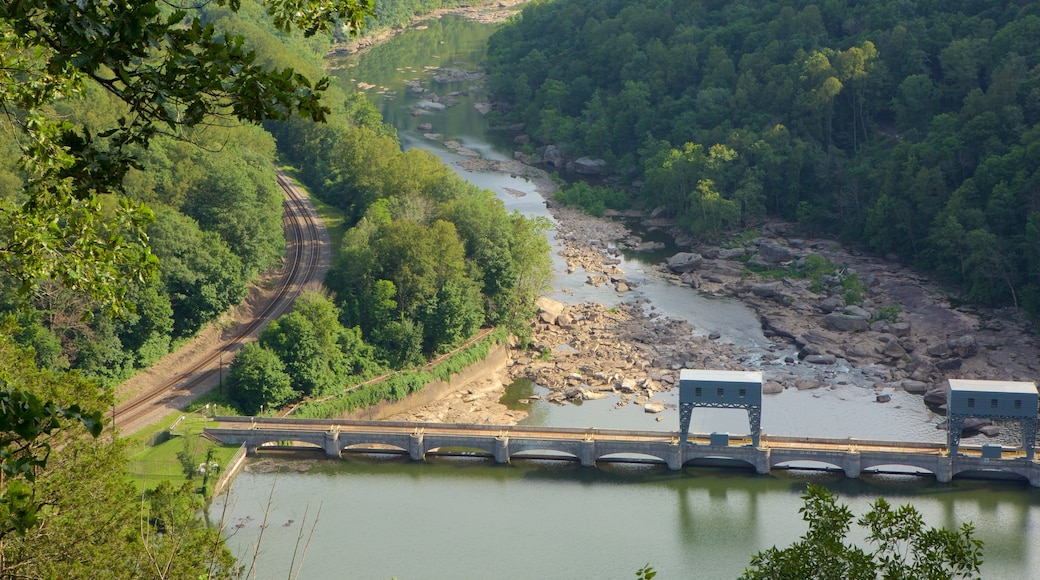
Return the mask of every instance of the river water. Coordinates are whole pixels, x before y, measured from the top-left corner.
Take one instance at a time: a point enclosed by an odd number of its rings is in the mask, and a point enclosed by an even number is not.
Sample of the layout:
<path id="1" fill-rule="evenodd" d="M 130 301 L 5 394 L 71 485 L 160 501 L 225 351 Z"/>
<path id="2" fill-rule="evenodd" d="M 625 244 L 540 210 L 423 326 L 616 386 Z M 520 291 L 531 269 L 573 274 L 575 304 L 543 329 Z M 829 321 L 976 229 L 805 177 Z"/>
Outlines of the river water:
<path id="1" fill-rule="evenodd" d="M 857 480 L 799 471 L 760 476 L 741 471 L 688 468 L 675 474 L 657 466 L 612 466 L 590 471 L 573 465 L 527 461 L 505 467 L 478 460 L 434 460 L 418 466 L 395 458 L 350 458 L 342 461 L 286 460 L 255 462 L 237 478 L 227 502 L 216 501 L 210 514 L 230 524 L 231 544 L 248 562 L 259 538 L 258 578 L 286 577 L 297 546 L 296 563 L 307 546 L 302 578 L 627 578 L 649 561 L 660 573 L 659 578 L 728 578 L 738 576 L 754 551 L 792 542 L 805 530 L 797 512 L 806 479 L 824 482 L 859 514 L 880 494 L 896 503 L 913 502 L 930 524 L 952 527 L 971 520 L 986 543 L 984 575 L 995 578 L 1040 578 L 1040 557 L 1030 548 L 1040 545 L 1040 492 L 1019 483 L 958 481 L 946 486 L 928 478 L 880 475 Z M 344 61 L 334 72 L 344 83 L 375 85 L 367 91 L 388 122 L 397 127 L 403 147 L 428 149 L 475 184 L 496 191 L 509 209 L 548 217 L 544 203 L 528 180 L 497 173 L 464 172 L 454 164 L 463 157 L 422 135 L 421 123 L 491 160 L 510 157 L 505 137 L 486 131 L 486 121 L 473 105 L 483 100 L 477 81 L 438 83 L 431 79 L 446 68 L 476 70 L 492 27 L 449 16 L 376 47 L 358 61 Z M 848 387 L 832 390 L 786 391 L 763 402 L 763 430 L 770 434 L 942 441 L 945 436 L 918 398 L 897 391 L 888 405 L 877 405 L 871 389 Z M 705 297 L 656 277 L 652 264 L 629 255 L 620 267 L 642 284 L 624 299 L 611 289 L 586 286 L 584 273 L 567 274 L 561 258 L 556 259 L 555 297 L 563 301 L 592 300 L 609 305 L 625 300 L 647 299 L 661 314 L 689 319 L 701 333 L 720 332 L 723 340 L 747 349 L 747 367 L 767 371 L 798 372 L 772 360 L 786 353 L 765 339 L 753 314 L 736 302 Z M 660 424 L 634 404 L 617 410 L 610 399 L 563 406 L 541 403 L 531 406 L 528 423 L 576 427 L 675 429 L 678 411 L 669 410 Z M 747 421 L 743 411 L 696 411 L 691 431 L 747 433 Z M 408 89 L 411 80 L 444 98 L 457 91 L 458 105 L 446 108 Z M 664 395 L 665 402 L 677 403 L 675 392 Z M 319 520 L 307 542 L 316 510 Z"/>

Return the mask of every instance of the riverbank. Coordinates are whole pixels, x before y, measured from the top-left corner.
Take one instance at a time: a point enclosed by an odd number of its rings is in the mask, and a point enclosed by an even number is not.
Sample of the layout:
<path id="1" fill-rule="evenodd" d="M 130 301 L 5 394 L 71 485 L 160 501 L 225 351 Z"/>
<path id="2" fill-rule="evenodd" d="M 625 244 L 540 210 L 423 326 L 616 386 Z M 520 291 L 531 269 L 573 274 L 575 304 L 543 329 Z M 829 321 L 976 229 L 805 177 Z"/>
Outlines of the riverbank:
<path id="1" fill-rule="evenodd" d="M 436 88 L 416 79 L 408 82 L 411 113 L 429 120 L 418 124 L 418 134 L 463 157 L 455 162 L 461 171 L 519 176 L 535 183 L 557 225 L 556 235 L 567 272 L 583 275 L 587 283 L 623 301 L 614 309 L 595 303 L 555 304 L 546 300 L 532 329 L 534 349 L 513 352 L 509 364 L 442 401 L 395 417 L 406 420 L 511 423 L 522 419 L 522 412 L 506 415 L 498 403 L 505 386 L 517 378 L 528 378 L 548 390 L 548 398 L 562 401 L 616 396 L 619 405 L 639 404 L 653 414 L 665 403 L 657 396 L 676 384 L 679 367 L 764 370 L 768 394 L 790 389 L 852 389 L 875 393 L 882 405 L 897 391 L 916 393 L 938 406 L 944 402 L 947 378 L 1034 380 L 1040 373 L 1040 348 L 1026 321 L 1009 312 L 979 310 L 957 304 L 953 296 L 916 271 L 825 240 L 800 237 L 793 225 L 770 221 L 727 242 L 724 247 L 700 244 L 682 233 L 673 221 L 634 211 L 597 218 L 552 203 L 556 184 L 542 167 L 543 156 L 514 154 L 512 159 L 490 159 L 440 133 L 436 115 L 457 105 L 433 97 Z M 654 285 L 667 284 L 712 296 L 736 298 L 755 313 L 766 339 L 751 349 L 731 345 L 727 339 L 660 314 L 666 304 L 656 305 L 640 297 L 643 276 L 652 276 Z M 629 273 L 619 251 L 654 248 L 627 229 L 620 219 L 640 221 L 644 229 L 669 232 L 683 251 L 648 272 Z M 807 259 L 825 259 L 838 269 L 815 284 L 793 270 Z M 479 71 L 464 71 L 467 95 L 482 95 Z M 474 104 L 482 113 L 491 109 L 489 102 Z M 521 143 L 522 127 L 509 127 Z"/>
<path id="2" fill-rule="evenodd" d="M 477 22 L 491 24 L 505 21 L 519 10 L 518 6 L 526 3 L 530 0 L 477 0 L 476 5 L 467 5 L 449 8 L 441 8 L 427 14 L 414 16 L 407 25 L 400 25 L 367 35 L 350 39 L 346 42 L 338 43 L 331 48 L 330 56 L 346 56 L 358 54 L 395 37 L 410 28 L 421 27 L 423 22 L 434 20 L 449 14 L 455 14 Z"/>
<path id="3" fill-rule="evenodd" d="M 766 393 L 775 394 L 787 389 L 868 389 L 876 392 L 878 403 L 887 403 L 895 390 L 918 394 L 935 409 L 944 403 L 947 378 L 1035 381 L 1040 374 L 1040 346 L 1023 314 L 955 304 L 955 299 L 926 276 L 907 267 L 839 245 L 831 240 L 798 237 L 793 225 L 771 221 L 750 234 L 745 232 L 725 248 L 684 240 L 682 251 L 653 272 L 673 284 L 710 295 L 736 298 L 756 313 L 766 336 L 775 344 L 768 352 L 755 356 L 712 335 L 702 336 L 687 322 L 657 315 L 655 304 L 639 299 L 610 309 L 597 303 L 564 304 L 543 298 L 537 320 L 532 325 L 533 349 L 515 350 L 508 365 L 441 401 L 394 417 L 403 420 L 513 424 L 524 414 L 506 410 L 499 402 L 507 384 L 524 377 L 549 390 L 548 399 L 561 402 L 618 396 L 617 406 L 639 404 L 649 413 L 659 413 L 666 405 L 654 397 L 676 386 L 679 368 L 760 369 L 766 372 Z M 466 170 L 525 175 L 536 181 L 557 224 L 556 236 L 569 272 L 584 272 L 587 285 L 610 285 L 620 297 L 639 287 L 622 269 L 618 249 L 646 247 L 619 219 L 639 219 L 646 228 L 678 233 L 675 223 L 635 212 L 596 218 L 551 202 L 556 185 L 541 168 L 505 162 L 466 158 L 457 163 Z M 812 255 L 825 258 L 847 277 L 855 273 L 863 299 L 859 304 L 845 304 L 840 277 L 828 278 L 822 291 L 808 279 L 789 276 L 779 279 L 750 270 L 782 271 Z M 996 437 L 1001 428 L 980 424 L 984 434 Z"/>

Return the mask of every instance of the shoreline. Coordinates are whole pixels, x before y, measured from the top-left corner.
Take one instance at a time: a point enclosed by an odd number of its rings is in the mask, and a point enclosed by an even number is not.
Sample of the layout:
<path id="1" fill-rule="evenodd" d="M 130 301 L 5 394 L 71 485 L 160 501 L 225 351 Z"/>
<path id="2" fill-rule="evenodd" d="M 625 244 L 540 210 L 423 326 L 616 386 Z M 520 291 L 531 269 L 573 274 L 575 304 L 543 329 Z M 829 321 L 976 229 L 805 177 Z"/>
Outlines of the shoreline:
<path id="1" fill-rule="evenodd" d="M 655 267 L 653 275 L 703 294 L 737 299 L 759 318 L 765 336 L 775 344 L 775 351 L 797 349 L 798 358 L 773 356 L 771 347 L 764 355 L 770 364 L 766 393 L 850 386 L 875 390 L 879 402 L 898 389 L 941 400 L 946 378 L 980 378 L 1035 381 L 1040 372 L 1040 343 L 1024 321 L 1013 313 L 957 306 L 926 275 L 825 239 L 801 238 L 793 225 L 769 220 L 731 248 L 699 243 L 679 230 L 674 220 L 654 218 L 644 212 L 612 212 L 598 219 L 552 202 L 557 186 L 546 171 L 530 163 L 542 160 L 517 153 L 506 162 L 469 157 L 455 163 L 467 171 L 520 175 L 532 180 L 554 218 L 568 272 L 584 271 L 589 285 L 612 285 L 621 296 L 639 285 L 620 271 L 617 247 L 639 249 L 644 243 L 615 218 L 637 218 L 649 229 L 667 232 L 689 259 L 685 264 Z M 658 316 L 654 305 L 644 301 L 608 311 L 602 304 L 547 304 L 533 323 L 535 351 L 515 351 L 503 371 L 466 386 L 441 402 L 393 416 L 405 420 L 512 424 L 522 419 L 515 410 L 506 415 L 498 401 L 510 381 L 524 376 L 551 390 L 550 397 L 560 401 L 620 395 L 621 404 L 654 405 L 653 394 L 677 385 L 677 369 L 688 364 L 731 370 L 745 369 L 749 353 L 710 336 L 689 338 L 695 329 L 684 321 Z M 819 293 L 810 290 L 808 280 L 789 277 L 773 279 L 748 272 L 746 262 L 777 270 L 811 255 L 823 256 L 847 272 L 855 272 L 863 283 L 863 304 L 845 304 L 837 287 Z M 540 360 L 536 353 L 547 351 L 551 360 Z M 692 360 L 686 351 L 696 351 L 700 355 Z"/>
<path id="2" fill-rule="evenodd" d="M 340 43 L 334 43 L 327 56 L 348 56 L 360 54 L 410 29 L 420 26 L 424 22 L 438 19 L 445 15 L 452 14 L 460 15 L 468 19 L 484 23 L 496 23 L 503 22 L 519 11 L 515 8 L 531 0 L 486 0 L 477 6 L 461 6 L 437 9 L 427 14 L 414 16 L 406 24 L 384 29 L 369 36 L 359 36 Z"/>

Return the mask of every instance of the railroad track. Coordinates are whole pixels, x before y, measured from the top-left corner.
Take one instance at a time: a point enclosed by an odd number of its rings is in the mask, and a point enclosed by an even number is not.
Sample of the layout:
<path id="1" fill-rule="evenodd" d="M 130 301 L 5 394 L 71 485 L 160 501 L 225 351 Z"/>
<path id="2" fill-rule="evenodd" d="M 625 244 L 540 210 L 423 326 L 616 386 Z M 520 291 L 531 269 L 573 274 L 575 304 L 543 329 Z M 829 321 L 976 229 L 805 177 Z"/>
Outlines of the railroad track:
<path id="1" fill-rule="evenodd" d="M 147 424 L 158 413 L 164 414 L 184 407 L 192 400 L 216 386 L 221 379 L 223 362 L 232 360 L 234 354 L 247 342 L 257 336 L 267 323 L 287 312 L 299 294 L 311 283 L 321 281 L 330 261 L 330 252 L 326 232 L 306 193 L 282 172 L 277 171 L 277 180 L 285 195 L 283 225 L 286 233 L 287 247 L 286 263 L 273 297 L 265 301 L 260 312 L 244 323 L 240 324 L 213 346 L 195 355 L 188 368 L 177 376 L 163 380 L 132 399 L 118 405 L 113 411 L 113 423 L 124 433 L 128 433 Z"/>

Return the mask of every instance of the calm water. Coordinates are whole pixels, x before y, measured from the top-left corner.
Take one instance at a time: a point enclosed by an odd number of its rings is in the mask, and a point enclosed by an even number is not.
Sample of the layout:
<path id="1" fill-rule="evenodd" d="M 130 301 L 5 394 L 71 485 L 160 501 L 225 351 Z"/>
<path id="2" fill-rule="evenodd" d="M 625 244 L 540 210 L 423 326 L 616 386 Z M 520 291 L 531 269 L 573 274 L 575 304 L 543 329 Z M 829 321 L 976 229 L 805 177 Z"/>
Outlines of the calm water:
<path id="1" fill-rule="evenodd" d="M 353 457 L 341 461 L 265 459 L 275 470 L 250 468 L 238 476 L 228 501 L 215 502 L 210 517 L 228 522 L 232 546 L 249 562 L 267 512 L 258 562 L 258 578 L 285 578 L 307 544 L 301 578 L 629 578 L 648 561 L 660 572 L 659 578 L 731 578 L 739 575 L 754 551 L 795 541 L 805 528 L 797 513 L 807 477 L 828 484 L 859 515 L 878 494 L 896 503 L 914 503 L 929 524 L 954 527 L 971 520 L 986 543 L 984 574 L 986 578 L 1040 578 L 1040 492 L 1022 484 L 962 481 L 946 486 L 927 478 L 889 476 L 850 480 L 820 473 L 792 472 L 761 476 L 746 472 L 691 467 L 676 474 L 655 466 L 619 467 L 591 470 L 565 463 L 520 462 L 499 467 L 480 460 L 434 460 L 424 464 Z M 433 83 L 434 67 L 476 70 L 492 27 L 448 17 L 423 30 L 407 32 L 335 72 L 344 82 L 376 85 L 368 92 L 387 120 L 397 126 L 404 146 L 428 149 L 453 166 L 461 157 L 421 135 L 418 125 L 428 121 L 435 131 L 495 160 L 511 155 L 472 104 L 481 101 L 478 82 Z M 763 429 L 771 434 L 943 441 L 944 434 L 917 398 L 898 391 L 889 405 L 877 405 L 872 391 L 852 386 L 832 390 L 788 391 L 763 401 Z M 723 340 L 748 348 L 748 366 L 769 372 L 797 372 L 763 362 L 761 355 L 776 347 L 763 338 L 754 315 L 735 302 L 705 298 L 656 278 L 652 266 L 628 255 L 621 267 L 644 284 L 624 299 L 648 298 L 662 314 L 689 319 L 701 333 L 721 331 Z M 617 410 L 610 399 L 563 406 L 542 403 L 531 406 L 530 423 L 561 426 L 674 430 L 678 423 L 677 410 L 667 409 L 660 423 L 634 404 Z M 531 215 L 547 215 L 544 204 L 525 179 L 490 173 L 459 172 L 467 179 L 498 193 L 507 207 Z M 563 301 L 592 300 L 611 305 L 623 299 L 612 291 L 586 286 L 584 274 L 565 275 L 562 260 L 557 259 L 556 296 Z M 712 410 L 694 413 L 692 431 L 748 431 L 744 413 Z M 459 105 L 440 111 L 413 112 L 428 101 L 407 92 L 406 81 L 417 81 L 442 97 L 459 91 Z M 676 392 L 659 397 L 674 405 Z"/>

